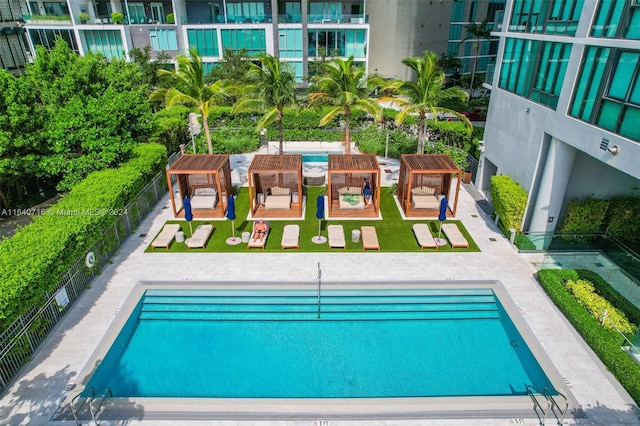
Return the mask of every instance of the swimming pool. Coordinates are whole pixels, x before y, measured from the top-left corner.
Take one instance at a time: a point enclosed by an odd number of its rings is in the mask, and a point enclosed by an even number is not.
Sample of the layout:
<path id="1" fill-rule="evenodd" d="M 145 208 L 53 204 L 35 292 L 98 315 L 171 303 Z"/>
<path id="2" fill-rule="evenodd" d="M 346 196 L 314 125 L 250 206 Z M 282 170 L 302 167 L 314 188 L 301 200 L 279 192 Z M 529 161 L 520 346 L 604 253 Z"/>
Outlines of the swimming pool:
<path id="1" fill-rule="evenodd" d="M 302 161 L 306 163 L 310 162 L 314 162 L 327 163 L 329 154 L 341 154 L 344 152 L 338 151 L 287 151 L 286 154 L 302 154 Z"/>
<path id="2" fill-rule="evenodd" d="M 322 291 L 319 318 L 317 291 L 300 289 L 255 290 L 251 289 L 191 289 L 146 289 L 85 388 L 110 389 L 113 397 L 238 398 L 379 398 L 495 396 L 523 396 L 529 383 L 539 389 L 554 387 L 492 289 L 478 288 L 331 289 Z"/>

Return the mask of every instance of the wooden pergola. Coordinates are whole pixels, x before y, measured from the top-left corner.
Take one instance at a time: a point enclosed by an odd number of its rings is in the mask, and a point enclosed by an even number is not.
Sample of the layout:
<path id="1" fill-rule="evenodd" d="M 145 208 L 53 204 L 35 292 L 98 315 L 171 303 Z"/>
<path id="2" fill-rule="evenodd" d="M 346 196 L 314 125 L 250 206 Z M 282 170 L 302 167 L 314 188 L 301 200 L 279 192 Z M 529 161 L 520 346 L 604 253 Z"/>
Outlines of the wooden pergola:
<path id="1" fill-rule="evenodd" d="M 444 195 L 452 206 L 448 208 L 447 214 L 455 218 L 462 174 L 461 169 L 453 162 L 449 156 L 441 154 L 401 154 L 398 184 L 398 199 L 406 217 L 430 217 L 439 215 L 439 208 L 415 208 L 411 201 L 411 189 L 425 187 L 433 188 L 435 196 Z M 457 180 L 453 204 L 450 196 L 452 181 L 457 174 Z"/>
<path id="2" fill-rule="evenodd" d="M 248 186 L 250 205 L 250 210 L 252 217 L 270 218 L 279 217 L 302 217 L 303 205 L 303 199 L 302 154 L 258 154 L 254 156 L 248 171 Z M 289 189 L 291 196 L 290 209 L 282 209 L 270 210 L 265 207 L 265 201 L 271 190 L 276 187 Z"/>
<path id="3" fill-rule="evenodd" d="M 194 203 L 192 211 L 194 218 L 212 218 L 225 217 L 228 195 L 233 193 L 229 155 L 225 154 L 185 154 L 172 164 L 166 171 L 168 185 L 174 217 L 184 218 L 183 200 L 185 196 L 191 198 L 198 197 L 197 192 L 217 193 L 215 207 L 211 202 L 211 208 L 196 208 Z M 172 180 L 173 176 L 176 180 L 175 185 Z M 174 186 L 177 187 L 174 193 Z"/>
<path id="4" fill-rule="evenodd" d="M 335 154 L 330 154 L 328 157 L 328 186 L 327 190 L 328 202 L 328 213 L 330 218 L 349 217 L 378 217 L 379 213 L 380 187 L 380 171 L 378 162 L 375 155 L 365 154 L 355 154 L 351 155 Z M 341 188 L 348 187 L 357 187 L 362 188 L 365 179 L 370 181 L 372 193 L 372 201 L 365 209 L 341 209 L 339 201 L 339 192 Z"/>

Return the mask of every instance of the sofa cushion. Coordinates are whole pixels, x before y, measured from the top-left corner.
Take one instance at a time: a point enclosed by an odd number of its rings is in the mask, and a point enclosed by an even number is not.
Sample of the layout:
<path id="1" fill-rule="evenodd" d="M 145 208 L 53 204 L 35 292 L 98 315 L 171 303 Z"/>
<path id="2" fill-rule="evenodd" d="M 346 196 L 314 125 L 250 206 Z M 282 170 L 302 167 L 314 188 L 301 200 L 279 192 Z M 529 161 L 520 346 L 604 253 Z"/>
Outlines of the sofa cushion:
<path id="1" fill-rule="evenodd" d="M 290 189 L 288 188 L 284 188 L 276 186 L 271 188 L 271 195 L 289 195 L 290 193 Z"/>

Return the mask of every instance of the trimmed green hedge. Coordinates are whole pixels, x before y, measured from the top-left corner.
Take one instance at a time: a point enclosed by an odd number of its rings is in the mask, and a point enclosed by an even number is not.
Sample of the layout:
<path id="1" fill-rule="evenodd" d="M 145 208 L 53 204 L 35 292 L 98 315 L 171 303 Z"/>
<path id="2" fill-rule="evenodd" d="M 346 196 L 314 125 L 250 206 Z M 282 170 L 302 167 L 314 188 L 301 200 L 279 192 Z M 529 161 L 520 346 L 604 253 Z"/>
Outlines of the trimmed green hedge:
<path id="1" fill-rule="evenodd" d="M 600 277 L 591 271 L 577 270 L 556 270 L 548 269 L 539 271 L 537 275 L 538 280 L 554 302 L 600 359 L 627 391 L 636 403 L 640 403 L 640 366 L 626 353 L 620 348 L 625 342 L 621 335 L 617 332 L 605 329 L 569 292 L 563 283 L 569 280 L 585 279 L 592 282 L 597 292 L 602 295 L 599 291 L 610 293 L 615 291 Z M 634 322 L 633 317 L 621 307 L 616 306 L 625 313 L 630 321 Z M 614 300 L 607 299 L 615 306 Z M 637 311 L 634 318 L 638 318 Z M 604 287 L 610 287 L 605 291 Z"/>
<path id="2" fill-rule="evenodd" d="M 509 235 L 509 229 L 520 231 L 527 201 L 527 194 L 525 190 L 509 176 L 499 175 L 491 176 L 490 189 L 494 208 L 499 217 L 499 226 L 505 235 Z"/>
<path id="3" fill-rule="evenodd" d="M 604 221 L 606 212 L 610 202 L 606 200 L 590 198 L 583 200 L 571 200 L 568 206 L 567 211 L 561 230 L 562 233 L 593 233 L 600 232 Z"/>
<path id="4" fill-rule="evenodd" d="M 0 331 L 4 329 L 23 313 L 43 302 L 44 297 L 55 288 L 61 273 L 65 272 L 96 241 L 100 239 L 103 229 L 117 219 L 119 210 L 132 201 L 151 178 L 165 167 L 167 154 L 164 146 L 156 144 L 139 144 L 134 150 L 135 157 L 117 169 L 108 169 L 90 174 L 55 205 L 49 208 L 45 214 L 34 218 L 33 222 L 18 231 L 15 235 L 0 242 Z"/>
<path id="5" fill-rule="evenodd" d="M 610 199 L 605 221 L 607 225 L 607 233 L 617 238 L 634 250 L 640 253 L 640 197 L 622 196 Z"/>

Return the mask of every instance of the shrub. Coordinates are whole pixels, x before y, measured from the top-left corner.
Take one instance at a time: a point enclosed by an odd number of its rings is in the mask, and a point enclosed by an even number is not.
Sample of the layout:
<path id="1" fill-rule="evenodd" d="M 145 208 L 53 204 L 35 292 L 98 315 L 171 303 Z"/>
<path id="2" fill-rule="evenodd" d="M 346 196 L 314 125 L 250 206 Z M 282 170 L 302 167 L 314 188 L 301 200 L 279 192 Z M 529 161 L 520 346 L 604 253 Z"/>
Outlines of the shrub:
<path id="1" fill-rule="evenodd" d="M 60 274 L 64 272 L 96 242 L 101 238 L 103 229 L 113 223 L 118 217 L 109 213 L 125 206 L 149 181 L 159 171 L 164 169 L 166 161 L 166 148 L 156 144 L 139 144 L 134 150 L 135 157 L 117 169 L 108 169 L 90 174 L 55 205 L 49 208 L 45 214 L 34 218 L 33 222 L 18 231 L 15 235 L 0 242 L 0 330 L 4 329 L 19 316 L 34 306 L 40 305 L 57 284 Z"/>
<path id="2" fill-rule="evenodd" d="M 166 23 L 169 24 L 174 24 L 175 22 L 175 15 L 172 13 L 170 13 L 166 15 Z"/>
<path id="3" fill-rule="evenodd" d="M 566 215 L 561 230 L 562 233 L 593 233 L 600 232 L 602 227 L 607 209 L 609 205 L 609 201 L 598 199 L 590 198 L 583 200 L 571 200 L 568 206 Z"/>
<path id="4" fill-rule="evenodd" d="M 123 13 L 117 12 L 112 12 L 111 15 L 111 19 L 112 23 L 117 24 L 123 24 L 124 22 L 124 17 Z"/>
<path id="5" fill-rule="evenodd" d="M 613 330 L 617 329 L 624 333 L 631 334 L 635 331 L 635 327 L 632 326 L 624 315 L 614 307 L 604 298 L 595 293 L 593 284 L 585 279 L 580 279 L 578 280 L 568 280 L 565 285 L 569 291 L 596 319 L 602 323 L 605 313 L 607 321 L 603 325 L 604 327 Z"/>
<path id="6" fill-rule="evenodd" d="M 84 12 L 82 12 L 78 15 L 80 23 L 85 24 L 89 21 L 90 17 L 88 13 Z"/>
<path id="7" fill-rule="evenodd" d="M 506 236 L 509 234 L 509 229 L 520 230 L 524 214 L 527 201 L 527 193 L 522 187 L 509 176 L 499 175 L 491 176 L 490 189 L 494 208 L 499 217 L 499 226 Z"/>
<path id="8" fill-rule="evenodd" d="M 584 271 L 566 270 L 554 270 L 548 269 L 539 271 L 536 276 L 538 280 L 554 302 L 585 340 L 609 370 L 624 387 L 636 403 L 640 403 L 640 366 L 626 353 L 620 347 L 623 343 L 623 339 L 618 333 L 604 328 L 569 292 L 564 285 L 565 281 L 579 279 Z"/>
<path id="9" fill-rule="evenodd" d="M 169 153 L 173 153 L 178 151 L 181 144 L 187 145 L 191 143 L 191 139 L 188 128 L 187 119 L 190 109 L 181 105 L 177 105 L 170 108 L 163 108 L 155 114 L 156 120 L 154 120 L 154 128 L 149 139 L 150 142 L 157 143 L 164 145 Z"/>
<path id="10" fill-rule="evenodd" d="M 623 196 L 610 199 L 606 217 L 607 229 L 607 233 L 615 237 L 632 248 L 636 252 L 640 252 L 640 198 L 628 196 Z"/>
<path id="11" fill-rule="evenodd" d="M 533 242 L 527 237 L 527 235 L 522 232 L 517 232 L 515 237 L 514 240 L 514 245 L 520 250 L 537 250 L 537 248 Z"/>

